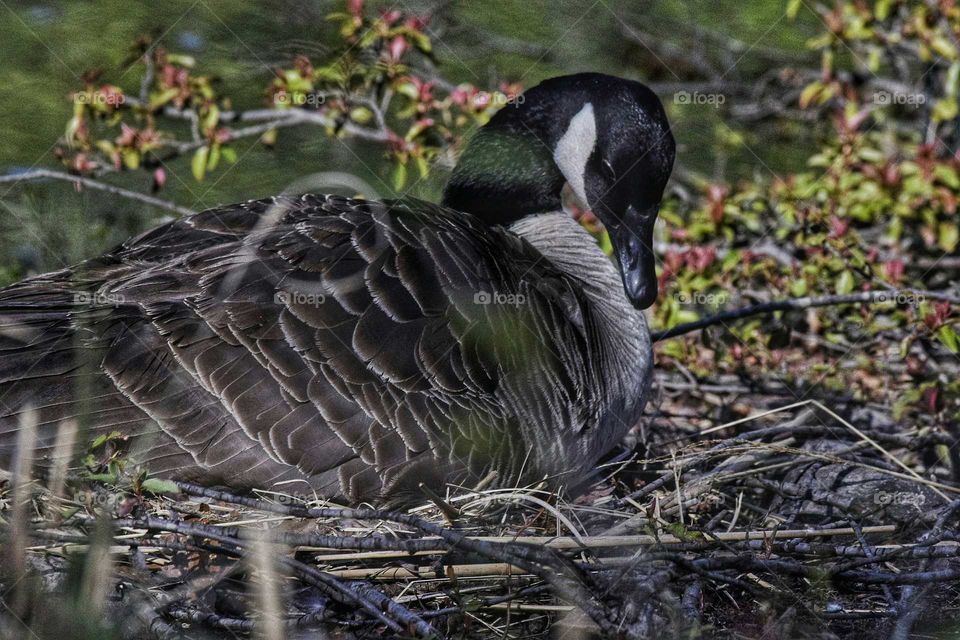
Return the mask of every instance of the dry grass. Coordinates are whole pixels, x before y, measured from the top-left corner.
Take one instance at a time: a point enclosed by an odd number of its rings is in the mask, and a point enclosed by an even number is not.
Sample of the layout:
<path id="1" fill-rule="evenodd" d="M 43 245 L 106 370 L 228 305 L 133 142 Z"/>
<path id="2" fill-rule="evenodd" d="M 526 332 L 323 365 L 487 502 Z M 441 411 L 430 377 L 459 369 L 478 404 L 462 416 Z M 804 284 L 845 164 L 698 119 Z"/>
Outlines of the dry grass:
<path id="1" fill-rule="evenodd" d="M 946 436 L 893 432 L 815 403 L 804 402 L 704 430 L 656 428 L 657 438 L 601 469 L 606 478 L 574 502 L 534 489 L 433 491 L 423 505 L 404 513 L 348 509 L 273 492 L 244 497 L 182 484 L 177 496 L 137 495 L 87 481 L 69 480 L 65 491 L 61 473 L 49 489 L 38 482 L 6 483 L 3 637 L 70 638 L 114 637 L 269 638 L 315 637 L 318 629 L 338 637 L 467 637 L 474 638 L 685 637 L 906 637 L 912 628 L 954 630 L 960 562 L 958 485 L 937 451 Z"/>

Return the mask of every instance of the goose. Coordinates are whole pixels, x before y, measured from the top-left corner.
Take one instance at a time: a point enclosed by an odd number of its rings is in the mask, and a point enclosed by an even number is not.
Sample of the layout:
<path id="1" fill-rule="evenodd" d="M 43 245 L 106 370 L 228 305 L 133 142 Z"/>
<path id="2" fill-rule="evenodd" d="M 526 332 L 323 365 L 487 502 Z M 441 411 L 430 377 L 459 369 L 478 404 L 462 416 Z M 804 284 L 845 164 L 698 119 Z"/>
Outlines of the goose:
<path id="1" fill-rule="evenodd" d="M 468 141 L 438 204 L 407 197 L 382 202 L 314 194 L 275 197 L 218 207 L 163 224 L 77 266 L 29 278 L 0 290 L 0 465 L 13 466 L 24 415 L 32 415 L 32 465 L 53 465 L 63 424 L 75 425 L 84 451 L 94 436 L 120 432 L 128 464 L 142 465 L 154 476 L 241 489 L 263 487 L 357 503 L 423 500 L 423 488 L 535 485 L 572 492 L 637 422 L 647 398 L 652 372 L 651 347 L 643 312 L 658 295 L 651 236 L 676 151 L 662 102 L 644 84 L 593 72 L 545 80 L 499 111 Z M 566 187 L 597 215 L 611 235 L 613 261 L 563 207 L 562 194 Z"/>

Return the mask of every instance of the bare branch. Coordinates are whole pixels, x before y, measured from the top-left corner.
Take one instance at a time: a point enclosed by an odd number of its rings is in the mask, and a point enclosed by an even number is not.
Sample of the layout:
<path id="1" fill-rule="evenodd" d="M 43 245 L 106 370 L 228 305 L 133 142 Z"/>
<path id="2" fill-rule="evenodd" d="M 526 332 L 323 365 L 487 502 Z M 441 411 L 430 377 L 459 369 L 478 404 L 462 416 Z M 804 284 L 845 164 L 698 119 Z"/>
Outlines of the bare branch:
<path id="1" fill-rule="evenodd" d="M 70 182 L 92 189 L 101 191 L 129 199 L 137 201 L 182 215 L 190 215 L 196 212 L 188 208 L 180 206 L 172 202 L 88 178 L 48 169 L 37 169 L 23 173 L 4 176 L 0 176 L 0 184 L 11 184 L 16 185 L 22 182 L 36 180 L 49 179 Z"/>
<path id="2" fill-rule="evenodd" d="M 780 311 L 805 309 L 846 304 L 876 304 L 894 302 L 900 297 L 920 297 L 960 304 L 960 295 L 941 292 L 908 289 L 860 292 L 853 294 L 798 298 L 773 301 L 726 311 L 695 321 L 681 324 L 665 330 L 653 332 L 650 337 L 654 341 L 659 341 L 693 332 L 707 327 L 759 315 Z"/>

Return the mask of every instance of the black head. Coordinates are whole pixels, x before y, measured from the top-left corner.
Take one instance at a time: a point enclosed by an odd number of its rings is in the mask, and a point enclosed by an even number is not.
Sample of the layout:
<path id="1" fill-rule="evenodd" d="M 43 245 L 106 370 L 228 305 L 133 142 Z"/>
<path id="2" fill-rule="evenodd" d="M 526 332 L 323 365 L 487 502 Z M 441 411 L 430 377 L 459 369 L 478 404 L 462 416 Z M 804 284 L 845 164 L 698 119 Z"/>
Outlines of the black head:
<path id="1" fill-rule="evenodd" d="M 657 293 L 652 237 L 662 195 L 674 163 L 675 145 L 662 104 L 653 92 L 641 83 L 601 74 L 590 73 L 552 78 L 531 89 L 496 114 L 469 142 L 445 190 L 443 205 L 471 213 L 492 224 L 507 224 L 532 214 L 556 211 L 561 208 L 561 192 L 565 184 L 597 215 L 609 231 L 623 277 L 625 292 L 636 308 L 647 308 L 655 301 Z"/>

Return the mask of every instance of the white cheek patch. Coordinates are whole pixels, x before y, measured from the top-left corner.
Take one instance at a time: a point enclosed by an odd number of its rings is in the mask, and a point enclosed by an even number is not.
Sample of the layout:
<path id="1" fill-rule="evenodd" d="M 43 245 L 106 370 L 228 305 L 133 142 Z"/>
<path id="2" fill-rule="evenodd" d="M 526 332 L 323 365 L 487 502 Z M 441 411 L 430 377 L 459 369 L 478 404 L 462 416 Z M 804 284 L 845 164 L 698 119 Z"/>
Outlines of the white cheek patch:
<path id="1" fill-rule="evenodd" d="M 585 170 L 587 161 L 593 151 L 596 141 L 596 124 L 592 104 L 588 102 L 571 120 L 566 131 L 558 142 L 554 152 L 554 160 L 575 194 L 583 204 L 588 205 L 585 190 Z"/>

